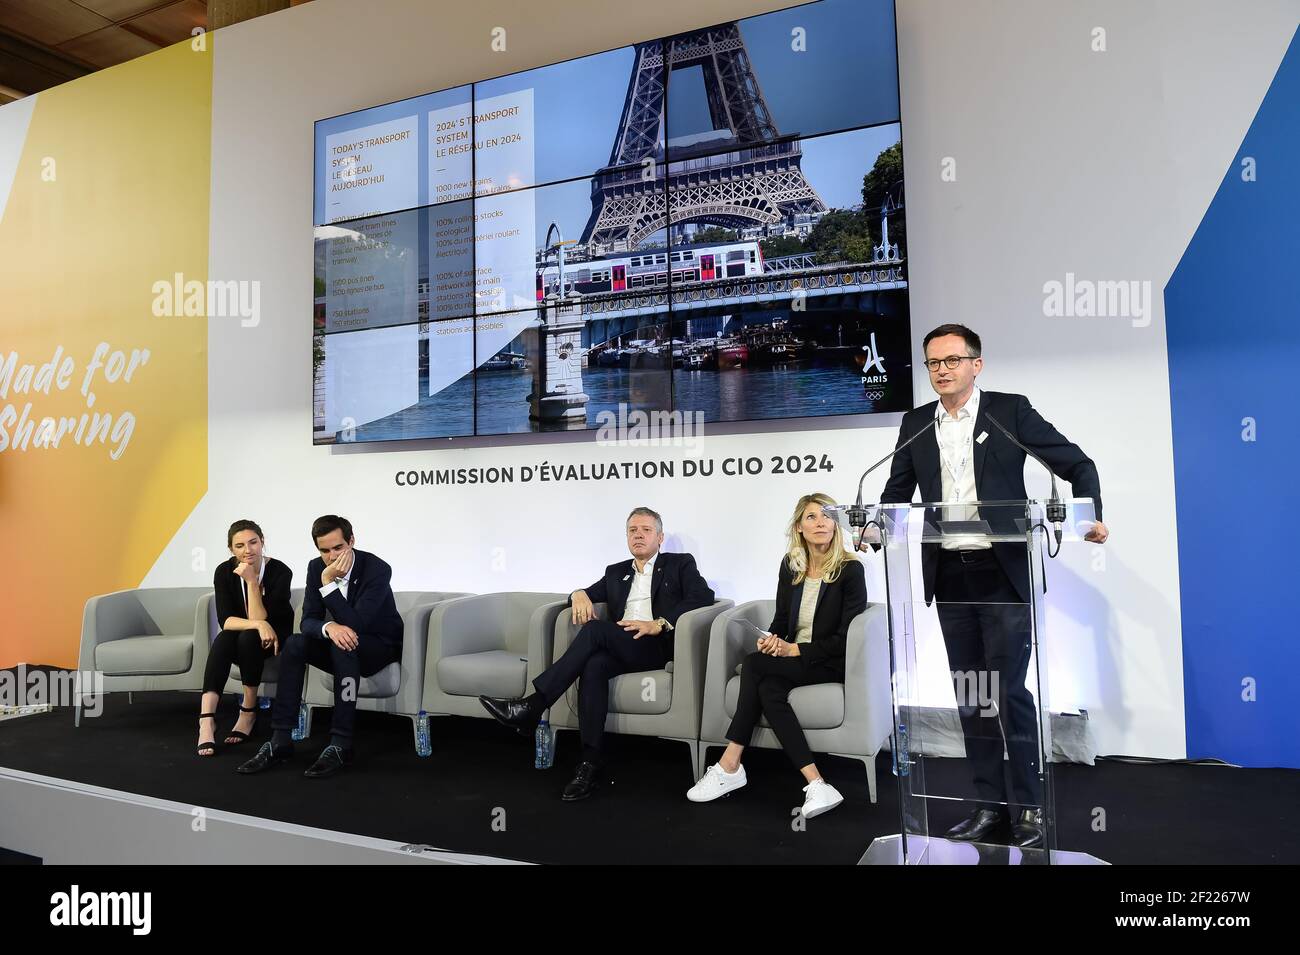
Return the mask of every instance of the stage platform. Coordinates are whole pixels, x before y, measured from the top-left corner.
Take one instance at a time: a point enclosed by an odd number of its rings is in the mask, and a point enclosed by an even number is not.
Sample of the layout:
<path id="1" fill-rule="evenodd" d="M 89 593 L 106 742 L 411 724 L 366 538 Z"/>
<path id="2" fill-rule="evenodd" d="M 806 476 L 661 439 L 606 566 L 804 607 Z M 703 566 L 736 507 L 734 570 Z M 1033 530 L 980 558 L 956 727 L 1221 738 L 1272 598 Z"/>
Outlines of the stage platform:
<path id="1" fill-rule="evenodd" d="M 299 744 L 295 762 L 252 778 L 233 771 L 269 734 L 269 718 L 262 713 L 254 740 L 206 759 L 195 756 L 198 698 L 194 693 L 107 695 L 102 715 L 74 728 L 72 711 L 63 709 L 0 723 L 0 862 L 30 856 L 48 863 L 259 862 L 471 864 L 496 861 L 627 864 L 855 864 L 876 837 L 898 832 L 897 797 L 887 752 L 879 759 L 880 802 L 871 805 L 861 764 L 828 756 L 818 760 L 824 774 L 847 797 L 843 807 L 797 826 L 792 813 L 802 802 L 801 781 L 781 752 L 751 750 L 746 757 L 750 785 L 727 799 L 697 806 L 684 799 L 691 782 L 686 746 L 668 741 L 610 736 L 608 781 L 589 800 L 568 804 L 558 798 L 579 753 L 576 733 L 560 734 L 555 768 L 534 770 L 531 743 L 486 720 L 442 716 L 432 721 L 433 755 L 422 760 L 413 753 L 409 720 L 359 712 L 357 762 L 336 778 L 309 781 L 300 775 L 328 740 L 329 710 L 317 711 L 312 739 Z M 1300 770 L 1239 770 L 1218 766 L 1146 765 L 1101 760 L 1096 766 L 1057 766 L 1060 848 L 1090 853 L 1110 863 L 1300 863 Z M 930 779 L 964 772 L 963 760 L 927 760 Z M 234 725 L 234 697 L 226 696 L 220 709 L 222 732 Z M 1097 807 L 1105 809 L 1105 831 L 1091 828 Z M 936 810 L 934 825 L 949 824 Z"/>

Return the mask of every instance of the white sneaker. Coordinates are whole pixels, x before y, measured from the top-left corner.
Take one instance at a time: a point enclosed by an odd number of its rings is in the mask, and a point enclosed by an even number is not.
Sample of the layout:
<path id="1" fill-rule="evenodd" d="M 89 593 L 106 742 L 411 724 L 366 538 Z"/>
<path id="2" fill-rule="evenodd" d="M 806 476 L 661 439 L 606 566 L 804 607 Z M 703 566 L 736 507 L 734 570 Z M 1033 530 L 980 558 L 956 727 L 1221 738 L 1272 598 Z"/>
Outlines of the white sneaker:
<path id="1" fill-rule="evenodd" d="M 708 802 L 723 796 L 746 785 L 747 779 L 743 764 L 739 766 L 735 773 L 727 773 L 720 764 L 716 763 L 709 767 L 705 774 L 687 793 L 687 798 L 693 802 Z"/>
<path id="2" fill-rule="evenodd" d="M 835 808 L 843 802 L 843 797 L 837 790 L 823 779 L 819 778 L 803 788 L 806 795 L 805 801 L 802 807 L 802 815 L 806 818 L 811 818 L 831 810 Z"/>

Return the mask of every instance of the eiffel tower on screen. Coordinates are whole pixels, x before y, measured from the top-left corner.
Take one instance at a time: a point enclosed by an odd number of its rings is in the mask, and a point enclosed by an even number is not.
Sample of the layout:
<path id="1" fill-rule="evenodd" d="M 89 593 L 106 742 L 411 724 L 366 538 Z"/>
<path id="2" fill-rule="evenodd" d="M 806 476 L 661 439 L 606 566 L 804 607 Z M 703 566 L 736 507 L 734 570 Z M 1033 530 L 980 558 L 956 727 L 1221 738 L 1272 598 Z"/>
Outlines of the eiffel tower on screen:
<path id="1" fill-rule="evenodd" d="M 772 117 L 738 26 L 735 22 L 636 45 L 632 74 L 609 163 L 592 181 L 592 211 L 580 242 L 613 251 L 630 250 L 661 229 L 688 223 L 736 228 L 778 223 L 792 214 L 825 212 L 828 208 L 801 171 L 802 150 L 795 136 L 782 136 Z M 671 71 L 701 66 L 712 131 L 668 142 L 668 156 L 663 155 Z"/>

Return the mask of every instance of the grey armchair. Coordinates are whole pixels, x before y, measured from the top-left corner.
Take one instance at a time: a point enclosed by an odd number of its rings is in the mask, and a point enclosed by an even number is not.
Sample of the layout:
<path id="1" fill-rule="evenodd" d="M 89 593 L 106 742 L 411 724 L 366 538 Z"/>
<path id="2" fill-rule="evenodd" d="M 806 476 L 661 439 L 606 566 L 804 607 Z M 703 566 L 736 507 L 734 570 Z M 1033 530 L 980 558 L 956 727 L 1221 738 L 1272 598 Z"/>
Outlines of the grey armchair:
<path id="1" fill-rule="evenodd" d="M 394 597 L 398 611 L 403 616 L 404 628 L 401 660 L 368 677 L 362 677 L 357 695 L 357 709 L 401 715 L 411 719 L 413 736 L 418 732 L 416 721 L 422 700 L 430 615 L 436 606 L 443 602 L 467 596 L 461 592 L 395 592 Z M 334 706 L 334 676 L 310 666 L 304 684 L 304 699 L 307 705 L 306 733 L 310 734 L 312 714 L 316 708 Z"/>
<path id="2" fill-rule="evenodd" d="M 692 773 L 697 780 L 700 772 L 699 735 L 711 627 L 718 616 L 734 606 L 731 600 L 720 600 L 709 606 L 684 613 L 677 619 L 674 638 L 674 659 L 663 669 L 622 674 L 609 681 L 609 710 L 606 722 L 606 731 L 633 735 L 652 736 L 686 743 L 690 749 Z M 553 645 L 534 655 L 556 659 L 570 646 L 580 627 L 574 624 L 569 613 L 561 612 L 553 625 Z M 557 731 L 578 729 L 577 708 L 577 687 L 577 683 L 550 709 L 550 723 Z M 596 619 L 608 619 L 608 609 L 605 603 L 594 604 Z"/>
<path id="3" fill-rule="evenodd" d="M 105 692 L 201 689 L 209 646 L 208 621 L 212 588 L 182 587 L 126 590 L 90 598 L 85 605 L 78 667 L 83 671 L 101 671 L 104 675 L 103 687 Z M 80 726 L 83 691 L 74 701 L 74 722 Z"/>
<path id="4" fill-rule="evenodd" d="M 551 660 L 535 658 L 545 643 L 533 634 L 550 631 L 567 598 L 566 594 L 510 592 L 461 597 L 437 605 L 429 618 L 422 707 L 429 715 L 455 715 L 490 718 L 477 699 L 479 695 L 513 698 L 527 695 L 530 677 L 550 664 Z"/>
<path id="5" fill-rule="evenodd" d="M 877 802 L 875 758 L 891 734 L 893 719 L 886 610 L 883 604 L 873 603 L 850 623 L 847 640 L 844 683 L 828 683 L 795 688 L 788 697 L 812 750 L 862 760 L 866 770 L 871 802 Z M 726 746 L 725 734 L 735 712 L 740 680 L 736 670 L 746 655 L 757 650 L 757 637 L 736 622 L 742 618 L 765 630 L 771 621 L 776 603 L 772 599 L 747 602 L 715 618 L 710 638 L 702 723 L 699 772 L 703 771 L 709 746 Z M 754 732 L 750 746 L 780 749 L 780 744 L 765 718 Z"/>

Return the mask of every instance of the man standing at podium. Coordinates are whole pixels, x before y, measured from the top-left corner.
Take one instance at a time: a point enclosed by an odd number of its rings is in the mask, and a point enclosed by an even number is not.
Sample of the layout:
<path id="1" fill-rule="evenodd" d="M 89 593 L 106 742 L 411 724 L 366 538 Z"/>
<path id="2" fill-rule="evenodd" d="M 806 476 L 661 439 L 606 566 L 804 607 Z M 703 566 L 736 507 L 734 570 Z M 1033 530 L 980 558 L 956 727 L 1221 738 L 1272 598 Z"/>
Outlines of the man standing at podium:
<path id="1" fill-rule="evenodd" d="M 974 537 L 923 545 L 922 560 L 926 603 L 939 600 L 938 616 L 958 697 L 958 708 L 979 807 L 945 834 L 950 840 L 983 841 L 1010 817 L 1012 843 L 1022 848 L 1040 847 L 1044 841 L 1037 716 L 1026 678 L 1031 651 L 1030 582 L 1023 543 L 993 543 Z M 1002 433 L 990 416 L 1070 483 L 1075 497 L 1092 497 L 1098 522 L 1085 539 L 1103 544 L 1109 534 L 1101 519 L 1100 479 L 1094 462 L 1041 416 L 1024 396 L 980 390 L 975 383 L 982 369 L 980 336 L 963 325 L 945 324 L 927 334 L 922 344 L 931 383 L 939 399 L 908 412 L 902 421 L 896 447 L 933 425 L 935 436 L 922 436 L 896 454 L 881 503 L 910 503 L 919 485 L 922 502 L 1006 501 L 1027 499 L 1023 473 L 1026 454 Z M 987 702 L 968 699 L 972 685 L 996 695 L 997 715 L 988 714 Z M 1004 771 L 1004 738 L 1008 760 Z"/>

